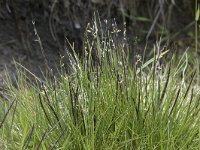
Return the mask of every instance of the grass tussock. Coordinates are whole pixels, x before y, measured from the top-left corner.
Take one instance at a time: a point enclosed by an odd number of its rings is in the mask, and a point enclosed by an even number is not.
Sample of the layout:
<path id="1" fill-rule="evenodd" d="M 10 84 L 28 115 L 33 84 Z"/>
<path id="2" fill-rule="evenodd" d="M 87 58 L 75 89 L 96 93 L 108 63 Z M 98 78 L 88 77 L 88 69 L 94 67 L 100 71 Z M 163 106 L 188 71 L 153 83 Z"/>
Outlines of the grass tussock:
<path id="1" fill-rule="evenodd" d="M 1 98 L 0 123 L 0 149 L 86 149 L 173 149 L 199 149 L 199 111 L 200 107 L 199 102 L 200 94 L 198 86 L 195 87 L 196 75 L 194 71 L 188 76 L 184 74 L 187 68 L 184 64 L 188 60 L 182 59 L 177 66 L 172 56 L 170 63 L 162 64 L 162 57 L 167 53 L 164 51 L 160 51 L 158 43 L 154 50 L 155 54 L 153 58 L 145 61 L 138 56 L 134 64 L 130 64 L 128 51 L 125 44 L 116 43 L 112 40 L 112 36 L 102 35 L 102 37 L 107 36 L 107 38 L 99 38 L 97 33 L 92 35 L 97 37 L 85 41 L 85 46 L 87 51 L 81 61 L 75 54 L 71 57 L 71 75 L 65 73 L 65 66 L 61 64 L 60 74 L 56 77 L 52 75 L 52 80 L 43 80 L 36 77 L 36 82 L 30 82 L 28 77 L 23 70 L 19 70 L 15 85 L 11 84 L 8 77 L 7 87 L 6 91 L 7 97 Z M 96 49 L 96 58 L 91 52 Z"/>

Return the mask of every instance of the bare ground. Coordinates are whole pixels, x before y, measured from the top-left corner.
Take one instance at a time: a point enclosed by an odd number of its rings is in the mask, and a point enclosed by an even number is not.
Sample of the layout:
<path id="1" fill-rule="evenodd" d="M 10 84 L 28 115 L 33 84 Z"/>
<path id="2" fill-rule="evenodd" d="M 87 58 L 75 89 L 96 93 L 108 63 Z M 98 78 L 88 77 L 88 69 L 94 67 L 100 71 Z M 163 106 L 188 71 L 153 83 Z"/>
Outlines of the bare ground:
<path id="1" fill-rule="evenodd" d="M 13 79 L 16 74 L 16 65 L 15 61 L 18 62 L 35 74 L 39 76 L 41 75 L 41 71 L 44 71 L 46 67 L 44 55 L 46 55 L 45 56 L 48 61 L 48 65 L 53 68 L 56 68 L 58 63 L 59 63 L 60 55 L 58 51 L 56 50 L 57 48 L 56 44 L 52 41 L 48 27 L 49 26 L 44 26 L 44 22 L 41 22 L 35 25 L 37 29 L 38 35 L 40 36 L 43 48 L 44 48 L 44 54 L 43 56 L 41 52 L 41 47 L 37 41 L 37 37 L 35 36 L 33 32 L 29 34 L 31 35 L 28 38 L 31 50 L 31 55 L 27 55 L 27 53 L 23 51 L 25 47 L 21 41 L 20 37 L 19 33 L 20 34 L 14 21 L 10 19 L 0 19 L 0 89 L 4 88 L 4 84 L 5 74 L 8 73 Z M 34 29 L 32 26 L 32 32 Z"/>

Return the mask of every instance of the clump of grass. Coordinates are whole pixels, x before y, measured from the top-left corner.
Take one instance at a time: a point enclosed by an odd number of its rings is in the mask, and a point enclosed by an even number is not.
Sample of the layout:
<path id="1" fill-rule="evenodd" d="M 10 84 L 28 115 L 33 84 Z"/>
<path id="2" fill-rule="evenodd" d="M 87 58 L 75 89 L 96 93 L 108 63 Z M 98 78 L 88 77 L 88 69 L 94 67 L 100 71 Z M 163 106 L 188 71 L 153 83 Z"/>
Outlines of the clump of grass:
<path id="1" fill-rule="evenodd" d="M 86 50 L 84 58 L 80 61 L 75 53 L 71 60 L 71 75 L 65 74 L 65 68 L 63 67 L 59 76 L 53 78 L 53 80 L 43 80 L 36 78 L 36 82 L 30 82 L 24 71 L 20 70 L 17 77 L 15 86 L 8 82 L 7 86 L 8 99 L 1 99 L 0 123 L 1 145 L 3 149 L 94 149 L 199 149 L 199 100 L 200 96 L 199 89 L 194 86 L 195 73 L 192 73 L 188 81 L 180 80 L 180 74 L 181 76 L 185 68 L 182 64 L 175 67 L 173 57 L 170 63 L 162 65 L 161 60 L 165 52 L 160 51 L 159 43 L 155 48 L 155 57 L 145 62 L 138 58 L 135 64 L 130 64 L 129 55 L 124 42 L 116 44 L 112 39 L 111 34 L 102 34 L 100 39 L 97 34 L 93 34 L 95 37 L 92 42 L 88 39 L 85 44 Z M 97 51 L 95 58 L 92 54 L 93 49 Z M 98 28 L 96 26 L 92 29 L 97 33 Z"/>

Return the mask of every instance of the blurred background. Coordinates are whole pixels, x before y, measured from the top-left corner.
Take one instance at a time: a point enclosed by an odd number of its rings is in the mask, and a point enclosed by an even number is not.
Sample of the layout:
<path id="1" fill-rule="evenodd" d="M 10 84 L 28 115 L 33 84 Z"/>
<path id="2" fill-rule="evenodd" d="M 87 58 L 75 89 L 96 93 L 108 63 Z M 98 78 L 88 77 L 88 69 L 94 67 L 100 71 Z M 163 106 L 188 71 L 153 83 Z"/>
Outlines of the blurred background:
<path id="1" fill-rule="evenodd" d="M 98 15 L 99 22 L 103 22 L 101 26 L 101 32 L 106 32 L 115 25 L 119 30 L 118 38 L 124 38 L 124 32 L 126 32 L 126 43 L 128 46 L 133 57 L 138 54 L 142 54 L 142 51 L 148 42 L 147 53 L 151 53 L 151 50 L 156 41 L 160 41 L 161 46 L 169 48 L 174 53 L 181 56 L 188 47 L 191 52 L 195 51 L 195 2 L 199 4 L 199 1 L 191 0 L 41 0 L 0 0 L 0 74 L 2 74 L 5 64 L 10 72 L 14 72 L 14 59 L 21 63 L 32 71 L 37 74 L 41 70 L 45 70 L 45 60 L 47 60 L 50 67 L 55 68 L 59 62 L 60 56 L 65 55 L 66 51 L 71 52 L 71 48 L 69 43 L 74 44 L 74 48 L 80 58 L 83 54 L 84 50 L 84 39 L 88 24 L 94 23 L 94 13 Z"/>

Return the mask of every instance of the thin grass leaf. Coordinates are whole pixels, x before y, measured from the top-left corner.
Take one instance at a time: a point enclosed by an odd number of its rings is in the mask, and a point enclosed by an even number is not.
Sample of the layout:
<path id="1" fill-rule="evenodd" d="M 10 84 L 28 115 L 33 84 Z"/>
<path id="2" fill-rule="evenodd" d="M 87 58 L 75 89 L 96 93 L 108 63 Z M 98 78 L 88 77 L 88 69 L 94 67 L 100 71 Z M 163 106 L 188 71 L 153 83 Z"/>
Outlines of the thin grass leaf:
<path id="1" fill-rule="evenodd" d="M 180 93 L 181 90 L 180 87 L 178 91 L 174 102 L 169 113 L 168 118 L 170 117 L 177 103 Z"/>
<path id="2" fill-rule="evenodd" d="M 43 91 L 44 91 L 47 102 L 47 106 L 48 105 L 50 109 L 53 113 L 58 123 L 59 119 L 59 118 L 56 112 L 50 102 L 50 99 L 45 88 L 44 89 L 44 84 L 43 86 Z M 63 130 L 63 129 L 60 123 L 59 125 L 62 132 Z"/>
<path id="3" fill-rule="evenodd" d="M 35 124 L 34 123 L 31 129 L 31 130 L 26 138 L 26 140 L 24 142 L 22 149 L 26 149 L 28 146 L 31 140 L 31 138 L 33 134 L 33 132 L 35 128 Z"/>
<path id="4" fill-rule="evenodd" d="M 13 113 L 11 124 L 10 128 L 11 130 L 14 122 L 14 119 L 16 112 L 18 101 L 16 99 L 16 102 Z"/>
<path id="5" fill-rule="evenodd" d="M 137 74 L 145 68 L 149 66 L 151 64 L 155 62 L 155 58 L 157 58 L 154 54 L 155 57 L 152 58 L 147 61 L 142 65 L 141 70 L 139 67 L 136 72 L 137 72 Z M 169 52 L 169 50 L 167 50 L 165 51 L 160 54 L 160 58 L 161 58 Z"/>
<path id="6" fill-rule="evenodd" d="M 46 111 L 42 102 L 42 99 L 40 93 L 39 94 L 39 99 L 41 107 L 44 113 L 46 118 L 52 128 L 52 124 L 48 116 Z"/>
<path id="7" fill-rule="evenodd" d="M 39 150 L 41 146 L 41 145 L 45 138 L 47 134 L 48 130 L 46 130 L 43 135 L 36 148 L 36 150 Z"/>
<path id="8" fill-rule="evenodd" d="M 55 148 L 56 146 L 64 135 L 66 133 L 64 132 L 63 131 L 56 141 L 51 147 L 50 150 L 56 149 Z"/>
<path id="9" fill-rule="evenodd" d="M 0 124 L 0 128 L 1 128 L 6 119 L 6 118 L 10 111 L 13 105 L 16 100 L 15 98 L 10 105 L 7 111 L 2 120 Z"/>
<path id="10" fill-rule="evenodd" d="M 186 121 L 190 113 L 189 114 L 191 106 L 194 96 L 193 98 L 193 96 L 194 92 L 192 91 L 194 91 L 192 87 L 191 97 L 190 98 L 189 105 L 188 106 L 186 115 L 185 120 Z"/>
<path id="11" fill-rule="evenodd" d="M 195 71 L 192 76 L 186 91 L 184 95 L 184 98 L 182 99 L 186 99 L 187 96 L 193 81 L 196 74 L 196 71 Z"/>
<path id="12" fill-rule="evenodd" d="M 68 84 L 69 84 L 70 101 L 71 103 L 71 109 L 74 121 L 75 127 L 77 125 L 76 116 L 76 107 L 75 109 L 76 106 L 74 104 L 74 94 L 73 96 L 74 91 L 72 85 L 71 86 L 71 82 L 70 80 Z"/>
<path id="13" fill-rule="evenodd" d="M 159 107 L 161 105 L 165 95 L 166 95 L 166 92 L 169 81 L 170 77 L 171 67 L 171 60 L 169 66 L 169 67 L 167 75 L 167 79 L 164 86 L 161 96 L 159 99 Z"/>

